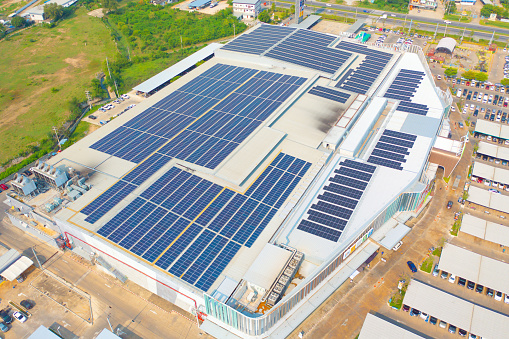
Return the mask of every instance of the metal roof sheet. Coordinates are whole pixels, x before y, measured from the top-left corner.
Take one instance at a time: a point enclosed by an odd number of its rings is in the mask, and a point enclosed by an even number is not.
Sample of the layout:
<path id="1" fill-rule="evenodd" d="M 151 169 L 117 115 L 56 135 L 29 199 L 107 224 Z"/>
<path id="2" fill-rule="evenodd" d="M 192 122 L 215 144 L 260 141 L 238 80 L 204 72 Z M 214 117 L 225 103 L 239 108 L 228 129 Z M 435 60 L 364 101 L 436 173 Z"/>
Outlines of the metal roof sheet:
<path id="1" fill-rule="evenodd" d="M 509 160 L 509 148 L 504 147 L 500 147 L 496 145 L 481 141 L 480 143 L 479 141 L 479 148 L 477 152 L 477 153 L 505 160 Z"/>
<path id="2" fill-rule="evenodd" d="M 395 227 L 390 230 L 380 242 L 381 245 L 386 248 L 390 250 L 390 249 L 394 248 L 394 246 L 410 232 L 411 228 L 401 223 L 398 223 Z"/>
<path id="3" fill-rule="evenodd" d="M 134 90 L 139 91 L 144 93 L 148 93 L 165 83 L 186 70 L 192 67 L 197 63 L 213 54 L 215 50 L 221 47 L 221 44 L 217 43 L 211 43 L 211 44 L 194 53 L 188 57 L 175 64 L 133 88 Z"/>
<path id="4" fill-rule="evenodd" d="M 482 285 L 504 293 L 509 293 L 509 264 L 494 259 L 486 256 L 482 256 L 482 258 L 479 273 L 479 277 L 478 282 Z"/>
<path id="5" fill-rule="evenodd" d="M 470 332 L 478 336 L 485 338 L 502 338 L 507 337 L 507 333 L 509 333 L 509 317 L 495 311 L 482 307 L 475 305 L 471 325 Z"/>
<path id="6" fill-rule="evenodd" d="M 470 324 L 473 312 L 473 304 L 444 291 L 417 280 L 411 280 L 406 292 L 403 303 L 435 317 L 448 323 L 466 330 L 470 329 Z"/>
<path id="7" fill-rule="evenodd" d="M 357 339 L 391 339 L 395 338 L 404 339 L 412 339 L 431 338 L 408 327 L 392 319 L 379 314 L 374 314 L 368 313 L 364 322 L 360 333 Z"/>
<path id="8" fill-rule="evenodd" d="M 509 213 L 509 196 L 503 195 L 502 194 L 489 192 L 490 191 L 474 186 L 470 186 L 469 188 L 467 200 L 473 203 L 493 209 L 506 213 Z"/>
<path id="9" fill-rule="evenodd" d="M 476 132 L 496 137 L 498 138 L 501 137 L 505 139 L 509 139 L 509 135 L 501 136 L 502 131 L 501 124 L 485 120 L 480 120 L 476 123 L 475 132 Z M 504 128 L 504 132 L 506 131 Z"/>
<path id="10" fill-rule="evenodd" d="M 481 255 L 451 244 L 446 244 L 443 248 L 439 263 L 439 269 L 456 275 L 475 282 L 478 281 L 481 262 Z"/>
<path id="11" fill-rule="evenodd" d="M 486 221 L 468 214 L 463 215 L 460 231 L 474 236 L 479 238 L 484 239 L 486 230 Z"/>
<path id="12" fill-rule="evenodd" d="M 484 238 L 485 240 L 500 244 L 504 246 L 509 246 L 509 227 L 491 222 L 487 222 L 485 236 Z"/>
<path id="13" fill-rule="evenodd" d="M 12 264 L 5 270 L 0 274 L 6 279 L 10 281 L 14 280 L 28 268 L 32 265 L 33 265 L 33 261 L 27 257 L 23 256 L 22 257 Z"/>
<path id="14" fill-rule="evenodd" d="M 310 15 L 304 20 L 298 24 L 291 24 L 290 27 L 295 27 L 299 28 L 308 29 L 321 19 L 321 16 L 317 15 Z M 238 0 L 236 1 L 240 2 L 242 1 Z M 236 2 L 235 0 L 234 3 Z"/>

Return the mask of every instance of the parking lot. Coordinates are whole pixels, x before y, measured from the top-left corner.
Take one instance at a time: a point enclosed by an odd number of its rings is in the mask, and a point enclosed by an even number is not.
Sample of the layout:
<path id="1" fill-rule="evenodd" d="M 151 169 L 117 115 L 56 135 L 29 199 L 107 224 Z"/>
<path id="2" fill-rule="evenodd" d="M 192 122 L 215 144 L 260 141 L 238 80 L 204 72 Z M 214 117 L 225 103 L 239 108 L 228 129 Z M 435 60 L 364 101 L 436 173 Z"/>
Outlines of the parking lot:
<path id="1" fill-rule="evenodd" d="M 415 34 L 408 36 L 408 30 L 403 31 L 401 30 L 397 30 L 395 31 L 389 28 L 379 28 L 372 26 L 367 29 L 368 33 L 372 35 L 368 42 L 372 43 L 395 44 L 399 44 L 407 46 L 417 45 L 423 48 L 427 46 L 429 42 L 432 38 L 432 36 L 426 36 Z"/>
<path id="2" fill-rule="evenodd" d="M 144 98 L 140 96 L 136 95 L 135 91 L 130 91 L 132 92 L 127 93 L 128 98 L 124 99 L 121 101 L 117 99 L 113 100 L 107 104 L 102 105 L 99 109 L 86 117 L 82 120 L 97 125 L 102 125 L 108 122 L 112 119 L 129 111 L 131 105 L 131 108 L 140 103 Z M 105 108 L 109 106 L 109 109 Z"/>

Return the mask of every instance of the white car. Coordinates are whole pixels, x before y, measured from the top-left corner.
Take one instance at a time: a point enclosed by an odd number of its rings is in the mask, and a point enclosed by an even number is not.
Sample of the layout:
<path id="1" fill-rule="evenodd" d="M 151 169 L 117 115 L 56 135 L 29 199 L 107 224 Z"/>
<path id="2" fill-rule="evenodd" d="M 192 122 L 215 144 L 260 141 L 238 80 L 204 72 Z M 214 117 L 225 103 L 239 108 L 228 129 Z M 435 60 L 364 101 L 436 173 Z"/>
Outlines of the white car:
<path id="1" fill-rule="evenodd" d="M 27 320 L 27 319 L 24 315 L 17 311 L 13 313 L 13 317 L 22 323 L 26 322 Z"/>
<path id="2" fill-rule="evenodd" d="M 494 295 L 494 299 L 497 301 L 501 301 L 502 299 L 503 293 L 499 291 L 496 291 Z"/>
<path id="3" fill-rule="evenodd" d="M 455 106 L 451 106 L 451 111 L 455 112 L 456 110 Z"/>
<path id="4" fill-rule="evenodd" d="M 130 98 L 129 95 L 125 94 L 123 94 L 120 96 L 124 99 L 129 99 Z"/>
<path id="5" fill-rule="evenodd" d="M 441 80 L 441 76 L 439 75 L 436 76 L 437 80 Z"/>
<path id="6" fill-rule="evenodd" d="M 475 107 L 474 104 L 471 104 L 470 106 L 470 110 L 474 110 Z"/>
<path id="7" fill-rule="evenodd" d="M 505 294 L 504 301 L 506 304 L 509 304 L 509 295 L 507 294 Z"/>
<path id="8" fill-rule="evenodd" d="M 448 280 L 450 283 L 455 283 L 456 277 L 454 274 L 451 274 Z"/>
<path id="9" fill-rule="evenodd" d="M 467 109 L 466 105 L 463 109 L 462 114 L 466 114 L 467 113 Z"/>
<path id="10" fill-rule="evenodd" d="M 401 240 L 400 242 L 399 242 L 394 246 L 393 251 L 397 251 L 401 246 L 403 243 Z"/>
<path id="11" fill-rule="evenodd" d="M 428 318 L 428 314 L 423 312 L 421 312 L 420 317 L 421 319 L 426 320 Z"/>

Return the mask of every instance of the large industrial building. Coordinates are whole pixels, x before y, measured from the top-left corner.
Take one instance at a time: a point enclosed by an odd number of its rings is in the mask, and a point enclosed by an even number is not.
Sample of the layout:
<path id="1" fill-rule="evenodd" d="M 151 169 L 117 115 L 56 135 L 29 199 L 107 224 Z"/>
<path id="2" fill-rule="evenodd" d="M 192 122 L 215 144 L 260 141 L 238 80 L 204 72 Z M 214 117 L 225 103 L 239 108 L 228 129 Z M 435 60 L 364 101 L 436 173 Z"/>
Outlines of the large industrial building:
<path id="1" fill-rule="evenodd" d="M 52 218 L 72 249 L 86 258 L 99 258 L 129 279 L 203 319 L 203 329 L 217 337 L 285 337 L 380 247 L 370 237 L 383 238 L 386 233 L 398 233 L 399 215 L 417 213 L 427 201 L 438 165 L 429 162 L 429 157 L 452 101 L 451 96 L 436 87 L 421 50 L 417 47 L 400 51 L 397 46 L 374 47 L 341 37 L 302 29 L 267 25 L 258 25 L 214 51 L 214 57 L 156 93 L 132 109 L 38 167 L 37 174 L 53 179 L 50 184 L 61 191 L 64 206 Z M 52 177 L 65 174 L 71 180 L 63 184 Z"/>

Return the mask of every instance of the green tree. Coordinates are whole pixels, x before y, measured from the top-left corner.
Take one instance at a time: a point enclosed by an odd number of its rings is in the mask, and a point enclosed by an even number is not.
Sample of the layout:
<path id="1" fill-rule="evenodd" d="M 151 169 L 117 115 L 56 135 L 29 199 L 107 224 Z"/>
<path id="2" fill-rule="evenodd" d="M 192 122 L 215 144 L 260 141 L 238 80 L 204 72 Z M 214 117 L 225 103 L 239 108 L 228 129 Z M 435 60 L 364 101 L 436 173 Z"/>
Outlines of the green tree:
<path id="1" fill-rule="evenodd" d="M 481 72 L 476 72 L 475 79 L 476 80 L 482 82 L 486 81 L 488 80 L 488 76 L 487 73 Z"/>
<path id="2" fill-rule="evenodd" d="M 456 68 L 450 67 L 446 69 L 444 73 L 447 77 L 455 77 L 457 74 L 458 70 Z"/>
<path id="3" fill-rule="evenodd" d="M 472 80 L 475 79 L 476 75 L 476 72 L 472 71 L 467 71 L 463 73 L 462 72 L 462 77 L 468 80 Z"/>
<path id="4" fill-rule="evenodd" d="M 49 3 L 51 4 L 44 5 L 44 14 L 45 18 L 55 21 L 56 21 L 63 17 L 64 13 L 64 7 L 55 3 Z"/>
<path id="5" fill-rule="evenodd" d="M 258 16 L 258 18 L 261 22 L 268 23 L 271 21 L 268 11 L 262 11 Z"/>
<path id="6" fill-rule="evenodd" d="M 17 16 L 11 19 L 11 23 L 14 27 L 18 28 L 23 27 L 26 23 L 26 22 L 25 18 L 24 18 Z"/>
<path id="7" fill-rule="evenodd" d="M 73 120 L 80 116 L 82 112 L 81 107 L 80 109 L 80 104 L 79 100 L 75 97 L 73 97 L 68 103 L 68 108 L 71 114 L 70 118 Z"/>
<path id="8" fill-rule="evenodd" d="M 102 0 L 102 5 L 105 10 L 106 8 L 106 12 L 108 12 L 115 11 L 118 7 L 118 1 L 116 0 Z"/>
<path id="9" fill-rule="evenodd" d="M 275 12 L 276 9 L 276 5 L 274 1 L 271 6 L 271 11 L 274 12 Z"/>
<path id="10" fill-rule="evenodd" d="M 487 17 L 488 17 L 493 13 L 497 14 L 498 19 L 499 18 L 505 17 L 509 16 L 507 10 L 502 7 L 498 6 L 490 5 L 484 5 L 481 10 L 480 12 L 482 16 Z"/>
<path id="11" fill-rule="evenodd" d="M 104 91 L 102 87 L 101 88 L 101 83 L 99 79 L 95 78 L 91 80 L 91 94 L 93 98 L 98 97 L 102 98 Z"/>
<path id="12" fill-rule="evenodd" d="M 504 87 L 508 87 L 509 85 L 509 79 L 505 78 L 500 81 L 500 82 Z"/>

